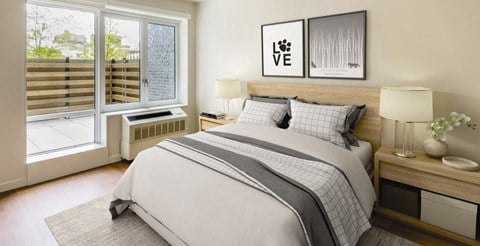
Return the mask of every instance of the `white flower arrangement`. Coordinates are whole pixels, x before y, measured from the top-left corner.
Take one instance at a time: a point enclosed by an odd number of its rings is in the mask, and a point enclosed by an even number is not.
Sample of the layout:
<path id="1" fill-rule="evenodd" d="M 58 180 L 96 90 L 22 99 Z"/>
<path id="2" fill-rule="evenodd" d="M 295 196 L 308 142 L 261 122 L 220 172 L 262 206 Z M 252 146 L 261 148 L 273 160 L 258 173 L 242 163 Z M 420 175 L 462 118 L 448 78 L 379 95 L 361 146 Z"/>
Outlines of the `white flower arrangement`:
<path id="1" fill-rule="evenodd" d="M 446 141 L 446 134 L 448 131 L 452 131 L 455 127 L 463 125 L 470 128 L 474 130 L 476 129 L 476 124 L 470 123 L 471 119 L 470 117 L 464 114 L 460 114 L 456 112 L 452 112 L 449 116 L 445 117 L 439 118 L 432 122 L 426 127 L 431 137 L 437 140 L 442 141 Z"/>

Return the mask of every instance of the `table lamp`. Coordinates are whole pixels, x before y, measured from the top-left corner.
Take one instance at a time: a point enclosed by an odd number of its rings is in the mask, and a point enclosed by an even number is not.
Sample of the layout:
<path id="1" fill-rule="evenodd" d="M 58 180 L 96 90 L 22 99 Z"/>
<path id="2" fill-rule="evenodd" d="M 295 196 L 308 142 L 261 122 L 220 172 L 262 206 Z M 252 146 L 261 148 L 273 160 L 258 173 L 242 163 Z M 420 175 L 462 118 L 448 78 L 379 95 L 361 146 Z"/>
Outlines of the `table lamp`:
<path id="1" fill-rule="evenodd" d="M 227 105 L 226 110 L 226 117 L 225 119 L 229 120 L 234 118 L 230 115 L 229 108 L 230 100 L 241 96 L 241 85 L 239 80 L 230 78 L 220 78 L 222 79 L 217 79 L 215 85 L 215 96 L 224 100 L 223 103 L 224 111 L 225 109 L 225 100 Z"/>
<path id="2" fill-rule="evenodd" d="M 405 157 L 415 157 L 414 146 L 414 123 L 427 122 L 433 120 L 432 90 L 428 88 L 418 87 L 382 87 L 380 94 L 380 116 L 387 119 L 394 120 L 395 124 L 394 148 L 393 153 L 398 156 Z"/>

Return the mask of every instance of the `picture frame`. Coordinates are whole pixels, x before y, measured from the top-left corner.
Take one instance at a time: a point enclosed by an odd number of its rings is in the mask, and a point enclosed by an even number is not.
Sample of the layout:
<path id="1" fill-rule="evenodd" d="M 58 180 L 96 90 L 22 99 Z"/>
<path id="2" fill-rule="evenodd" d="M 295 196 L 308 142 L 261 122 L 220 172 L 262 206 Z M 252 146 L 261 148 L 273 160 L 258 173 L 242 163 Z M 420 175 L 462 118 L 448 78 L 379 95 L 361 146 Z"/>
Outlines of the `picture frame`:
<path id="1" fill-rule="evenodd" d="M 262 76 L 267 77 L 294 77 L 305 78 L 304 56 L 305 52 L 304 42 L 305 44 L 304 30 L 305 20 L 301 19 L 290 21 L 261 25 L 262 55 Z"/>
<path id="2" fill-rule="evenodd" d="M 332 15 L 312 18 L 308 18 L 308 78 L 343 79 L 366 80 L 366 36 L 367 38 L 366 22 L 367 10 Z"/>

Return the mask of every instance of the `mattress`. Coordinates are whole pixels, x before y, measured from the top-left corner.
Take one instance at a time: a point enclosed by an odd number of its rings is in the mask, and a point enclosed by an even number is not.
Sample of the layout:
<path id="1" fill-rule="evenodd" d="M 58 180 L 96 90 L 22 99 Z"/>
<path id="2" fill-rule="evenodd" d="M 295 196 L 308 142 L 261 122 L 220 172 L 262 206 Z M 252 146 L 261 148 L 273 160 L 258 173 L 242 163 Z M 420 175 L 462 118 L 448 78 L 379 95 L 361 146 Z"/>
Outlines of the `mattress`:
<path id="1" fill-rule="evenodd" d="M 359 140 L 359 147 L 355 146 L 351 146 L 351 150 L 358 156 L 362 163 L 365 168 L 367 169 L 367 167 L 371 164 L 372 156 L 373 156 L 372 147 L 371 143 L 365 141 Z"/>

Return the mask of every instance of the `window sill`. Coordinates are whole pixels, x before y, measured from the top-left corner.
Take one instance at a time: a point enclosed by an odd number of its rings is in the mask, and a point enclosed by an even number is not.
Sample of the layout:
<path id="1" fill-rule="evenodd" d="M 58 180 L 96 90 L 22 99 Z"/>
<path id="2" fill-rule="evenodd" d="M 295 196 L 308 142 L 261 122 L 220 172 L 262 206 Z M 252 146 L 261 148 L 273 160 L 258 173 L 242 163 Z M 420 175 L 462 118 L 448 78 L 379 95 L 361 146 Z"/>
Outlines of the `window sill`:
<path id="1" fill-rule="evenodd" d="M 185 104 L 170 104 L 172 105 L 155 106 L 151 107 L 139 108 L 127 110 L 111 111 L 102 113 L 102 116 L 111 116 L 127 114 L 134 113 L 145 112 L 153 110 L 158 110 L 176 108 L 189 106 Z"/>
<path id="2" fill-rule="evenodd" d="M 56 151 L 40 154 L 33 155 L 31 156 L 27 156 L 26 164 L 33 164 L 44 161 L 63 157 L 71 155 L 89 151 L 104 148 L 107 146 L 105 145 L 92 143 L 92 144 L 85 145 Z"/>

